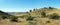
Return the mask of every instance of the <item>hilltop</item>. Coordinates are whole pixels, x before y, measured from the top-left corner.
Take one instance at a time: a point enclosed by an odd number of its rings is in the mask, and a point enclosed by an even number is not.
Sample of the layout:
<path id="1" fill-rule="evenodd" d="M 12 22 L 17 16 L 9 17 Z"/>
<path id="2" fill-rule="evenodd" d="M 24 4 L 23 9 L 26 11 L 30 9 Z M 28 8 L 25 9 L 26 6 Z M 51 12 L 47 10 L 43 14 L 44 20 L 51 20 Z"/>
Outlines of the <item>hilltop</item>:
<path id="1" fill-rule="evenodd" d="M 45 7 L 43 8 L 37 9 L 29 10 L 29 12 L 25 12 L 24 14 L 14 14 L 12 15 L 20 16 L 29 15 L 33 17 L 41 17 L 41 13 L 43 12 L 47 13 L 45 14 L 47 15 L 55 13 L 59 15 L 60 15 L 60 9 L 59 9 L 52 7 Z"/>

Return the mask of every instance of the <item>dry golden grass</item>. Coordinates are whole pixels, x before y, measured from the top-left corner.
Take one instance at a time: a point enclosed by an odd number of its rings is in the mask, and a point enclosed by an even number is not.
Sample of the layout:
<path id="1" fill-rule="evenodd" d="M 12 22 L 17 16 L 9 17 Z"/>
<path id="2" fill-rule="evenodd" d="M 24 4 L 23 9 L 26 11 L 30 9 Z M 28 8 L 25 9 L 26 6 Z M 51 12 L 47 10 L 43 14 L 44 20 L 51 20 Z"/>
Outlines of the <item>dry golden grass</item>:
<path id="1" fill-rule="evenodd" d="M 49 18 L 38 18 L 38 16 L 41 16 L 39 9 L 38 11 L 34 11 L 29 13 L 29 14 L 31 14 L 32 17 L 37 17 L 36 19 L 36 21 L 32 21 L 34 23 L 34 25 L 60 25 L 60 20 L 53 20 L 53 19 L 49 19 Z M 29 21 L 26 21 L 26 19 L 23 19 L 23 18 L 18 18 L 18 21 L 21 21 L 21 22 L 11 22 L 10 19 L 0 20 L 0 25 L 29 25 Z M 55 10 L 49 10 L 49 11 L 47 11 L 47 13 L 46 13 L 48 15 L 53 13 L 57 13 L 58 15 L 60 15 L 60 10 L 59 9 L 56 10 L 56 9 Z M 23 16 L 23 15 L 27 15 L 27 14 L 14 14 L 14 16 Z M 47 21 L 50 21 L 50 23 L 47 23 Z M 39 12 L 38 11 L 39 11 Z"/>
<path id="2" fill-rule="evenodd" d="M 56 20 L 45 18 L 37 18 L 36 22 L 35 20 L 35 25 L 60 25 L 60 20 Z M 10 20 L 8 19 L 2 20 L 0 21 L 0 25 L 29 25 L 28 21 L 27 21 L 24 19 L 20 18 L 19 20 L 21 20 L 21 22 L 10 22 Z M 50 23 L 46 23 L 46 21 L 50 21 Z M 34 22 L 33 20 L 32 22 Z"/>
<path id="3" fill-rule="evenodd" d="M 23 21 L 19 22 L 11 22 L 10 19 L 6 19 L 4 20 L 0 20 L 0 25 L 25 25 L 26 21 L 23 19 L 24 20 L 20 19 Z"/>

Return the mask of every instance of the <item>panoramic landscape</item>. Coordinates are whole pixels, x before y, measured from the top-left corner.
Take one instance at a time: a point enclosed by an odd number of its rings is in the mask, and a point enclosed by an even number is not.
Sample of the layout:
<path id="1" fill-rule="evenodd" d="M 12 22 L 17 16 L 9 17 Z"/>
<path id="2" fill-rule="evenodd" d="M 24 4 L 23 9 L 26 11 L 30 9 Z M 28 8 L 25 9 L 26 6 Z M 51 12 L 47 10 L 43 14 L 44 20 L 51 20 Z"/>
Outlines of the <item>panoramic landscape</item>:
<path id="1" fill-rule="evenodd" d="M 0 25 L 60 25 L 60 2 L 59 4 L 60 0 L 0 0 L 0 6 L 1 4 L 0 9 Z"/>

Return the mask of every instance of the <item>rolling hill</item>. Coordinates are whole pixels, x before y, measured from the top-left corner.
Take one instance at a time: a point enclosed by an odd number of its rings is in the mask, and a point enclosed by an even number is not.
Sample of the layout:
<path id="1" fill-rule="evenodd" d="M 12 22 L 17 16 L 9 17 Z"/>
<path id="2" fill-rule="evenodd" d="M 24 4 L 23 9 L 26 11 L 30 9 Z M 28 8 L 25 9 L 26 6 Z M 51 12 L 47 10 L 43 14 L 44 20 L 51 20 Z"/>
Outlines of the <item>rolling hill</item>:
<path id="1" fill-rule="evenodd" d="M 17 22 L 11 22 L 11 19 L 0 20 L 0 24 L 3 25 L 60 25 L 60 9 L 59 9 L 52 7 L 46 7 L 38 9 L 29 10 L 29 12 L 22 12 L 24 13 L 20 12 L 9 12 L 7 13 L 13 15 L 12 17 L 15 18 L 13 17 L 14 16 L 18 17 L 16 21 L 19 21 Z M 3 14 L 3 13 L 2 12 L 2 14 Z M 16 19 L 14 19 L 14 20 L 15 20 Z"/>

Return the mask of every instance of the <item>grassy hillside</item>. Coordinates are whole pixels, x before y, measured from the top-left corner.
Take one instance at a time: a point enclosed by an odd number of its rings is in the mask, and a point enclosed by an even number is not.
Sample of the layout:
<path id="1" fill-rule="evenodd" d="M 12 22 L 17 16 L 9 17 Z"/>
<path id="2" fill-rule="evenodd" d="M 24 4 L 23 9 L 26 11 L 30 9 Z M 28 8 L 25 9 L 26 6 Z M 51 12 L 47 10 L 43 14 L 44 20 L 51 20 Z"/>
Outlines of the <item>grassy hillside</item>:
<path id="1" fill-rule="evenodd" d="M 50 14 L 55 13 L 59 14 L 60 10 L 60 9 L 54 8 L 52 6 L 51 10 L 48 6 L 47 8 L 45 7 L 43 8 L 37 9 L 29 10 L 29 12 L 27 12 L 24 14 L 14 14 L 12 15 L 19 16 L 26 15 L 27 14 L 32 16 L 35 17 L 39 16 L 40 18 L 41 13 L 44 12 L 47 14 Z"/>
<path id="2" fill-rule="evenodd" d="M 41 13 L 44 12 L 45 12 L 47 16 L 49 14 L 55 13 L 59 14 L 60 10 L 56 8 L 51 7 L 51 10 L 48 6 L 47 9 L 45 6 L 44 8 L 36 9 L 31 10 L 31 12 L 26 13 L 30 15 L 33 17 L 41 17 Z"/>
<path id="3" fill-rule="evenodd" d="M 13 16 L 8 18 L 10 18 L 11 19 L 6 19 L 2 20 L 4 19 L 0 20 L 0 25 L 60 25 L 60 9 L 55 8 L 51 7 L 45 7 L 43 8 L 38 9 L 28 10 L 30 11 L 23 14 L 13 14 Z M 16 17 L 13 17 L 14 16 Z"/>

